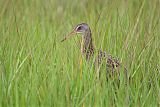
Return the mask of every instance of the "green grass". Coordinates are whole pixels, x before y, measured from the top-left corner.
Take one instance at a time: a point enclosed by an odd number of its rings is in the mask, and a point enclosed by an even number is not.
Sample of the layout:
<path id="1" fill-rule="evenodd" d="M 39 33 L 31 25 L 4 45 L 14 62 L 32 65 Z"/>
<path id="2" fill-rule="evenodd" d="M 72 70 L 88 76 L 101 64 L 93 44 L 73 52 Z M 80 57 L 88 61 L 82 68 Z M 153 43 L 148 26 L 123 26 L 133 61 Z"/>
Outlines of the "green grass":
<path id="1" fill-rule="evenodd" d="M 160 0 L 76 0 L 73 1 L 69 0 L 0 0 L 0 79 L 0 97 L 1 107 L 24 106 L 34 107 L 39 106 L 53 106 L 58 107 L 62 106 L 91 107 L 110 107 L 115 106 L 152 107 L 160 106 Z M 119 89 L 116 86 L 114 80 L 110 79 L 107 81 L 103 78 L 99 83 L 94 81 L 94 71 L 91 69 L 87 69 L 87 64 L 83 63 L 83 71 L 82 80 L 80 77 L 80 71 L 79 62 L 80 52 L 79 45 L 80 35 L 62 43 L 60 41 L 64 36 L 64 35 L 70 32 L 73 26 L 84 21 L 89 24 L 92 30 L 94 44 L 96 44 L 96 48 L 101 48 L 114 56 L 119 57 L 123 64 L 127 66 L 130 82 L 127 87 L 125 84 L 123 70 L 121 70 L 120 83 Z"/>

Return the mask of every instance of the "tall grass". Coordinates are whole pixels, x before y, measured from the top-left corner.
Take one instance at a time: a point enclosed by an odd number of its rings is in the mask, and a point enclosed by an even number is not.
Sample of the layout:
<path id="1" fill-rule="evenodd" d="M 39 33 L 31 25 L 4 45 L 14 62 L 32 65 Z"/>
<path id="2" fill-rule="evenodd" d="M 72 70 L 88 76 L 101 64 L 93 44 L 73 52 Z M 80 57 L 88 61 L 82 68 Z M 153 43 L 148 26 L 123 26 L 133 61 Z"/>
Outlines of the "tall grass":
<path id="1" fill-rule="evenodd" d="M 0 78 L 0 101 L 2 107 L 23 106 L 57 106 L 55 107 L 64 106 L 83 106 L 85 107 L 92 106 L 96 107 L 101 106 L 103 107 L 108 106 L 141 106 L 139 107 L 148 106 L 160 106 L 160 28 L 160 0 L 78 0 L 15 0 L 0 0 Z M 113 55 L 119 57 L 123 64 L 127 66 L 129 79 L 130 81 L 128 85 L 125 84 L 123 70 L 121 70 L 120 82 L 120 86 L 116 88 L 114 80 L 110 79 L 107 81 L 103 78 L 100 83 L 96 83 L 94 79 L 94 72 L 92 69 L 88 69 L 87 64 L 83 63 L 83 68 L 79 67 L 79 61 L 80 53 L 79 44 L 81 36 L 77 36 L 60 44 L 60 40 L 71 30 L 73 26 L 84 21 L 89 24 L 92 30 L 93 38 L 96 48 L 100 48 Z M 81 78 L 80 76 L 80 70 L 82 69 L 83 73 Z"/>

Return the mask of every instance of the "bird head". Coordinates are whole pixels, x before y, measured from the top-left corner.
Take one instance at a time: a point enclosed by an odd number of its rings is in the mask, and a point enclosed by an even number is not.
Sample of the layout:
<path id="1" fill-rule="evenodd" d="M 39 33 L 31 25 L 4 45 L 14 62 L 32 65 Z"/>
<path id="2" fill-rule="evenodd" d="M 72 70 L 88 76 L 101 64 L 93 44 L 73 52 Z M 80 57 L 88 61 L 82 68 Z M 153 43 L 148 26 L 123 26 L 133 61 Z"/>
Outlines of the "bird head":
<path id="1" fill-rule="evenodd" d="M 89 27 L 86 23 L 83 23 L 76 25 L 70 33 L 64 37 L 61 41 L 62 42 L 71 37 L 75 35 L 76 34 L 80 34 L 84 35 L 86 31 L 90 30 L 89 29 Z"/>

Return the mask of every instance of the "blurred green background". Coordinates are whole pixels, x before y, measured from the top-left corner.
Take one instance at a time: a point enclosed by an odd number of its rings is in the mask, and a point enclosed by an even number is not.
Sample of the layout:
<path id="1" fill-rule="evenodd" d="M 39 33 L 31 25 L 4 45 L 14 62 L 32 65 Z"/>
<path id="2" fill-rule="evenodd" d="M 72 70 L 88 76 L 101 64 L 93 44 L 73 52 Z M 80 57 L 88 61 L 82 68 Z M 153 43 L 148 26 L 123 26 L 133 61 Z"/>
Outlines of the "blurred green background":
<path id="1" fill-rule="evenodd" d="M 160 41 L 160 0 L 72 0 L 0 0 L 0 79 L 0 97 L 1 107 L 24 106 L 43 106 L 55 106 L 57 107 L 64 106 L 103 107 L 127 106 L 140 107 L 146 106 L 153 107 L 160 106 Z M 96 48 L 100 48 L 113 55 L 114 56 L 118 57 L 127 68 L 130 81 L 128 85 L 125 84 L 123 69 L 121 72 L 120 81 L 120 86 L 116 87 L 114 80 L 110 79 L 107 81 L 103 78 L 100 83 L 96 83 L 93 77 L 94 73 L 92 69 L 87 69 L 87 65 L 84 63 L 82 68 L 83 72 L 82 78 L 80 78 L 79 58 L 80 56 L 79 42 L 81 37 L 77 36 L 63 43 L 59 42 L 63 37 L 71 31 L 74 26 L 83 22 L 88 23 L 92 31 L 93 40 Z"/>

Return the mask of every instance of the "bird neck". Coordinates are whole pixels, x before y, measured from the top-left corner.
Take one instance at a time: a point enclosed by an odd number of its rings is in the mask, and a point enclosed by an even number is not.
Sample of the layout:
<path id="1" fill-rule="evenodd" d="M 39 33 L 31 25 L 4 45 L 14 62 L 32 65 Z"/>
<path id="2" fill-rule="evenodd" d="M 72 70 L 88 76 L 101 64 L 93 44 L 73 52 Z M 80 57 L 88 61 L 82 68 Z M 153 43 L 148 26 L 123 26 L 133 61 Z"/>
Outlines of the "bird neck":
<path id="1" fill-rule="evenodd" d="M 92 41 L 92 37 L 91 30 L 89 29 L 86 31 L 85 32 L 82 37 L 81 48 L 82 57 L 83 56 L 87 57 L 86 58 L 86 60 L 89 60 L 90 58 L 94 53 L 94 47 Z"/>

